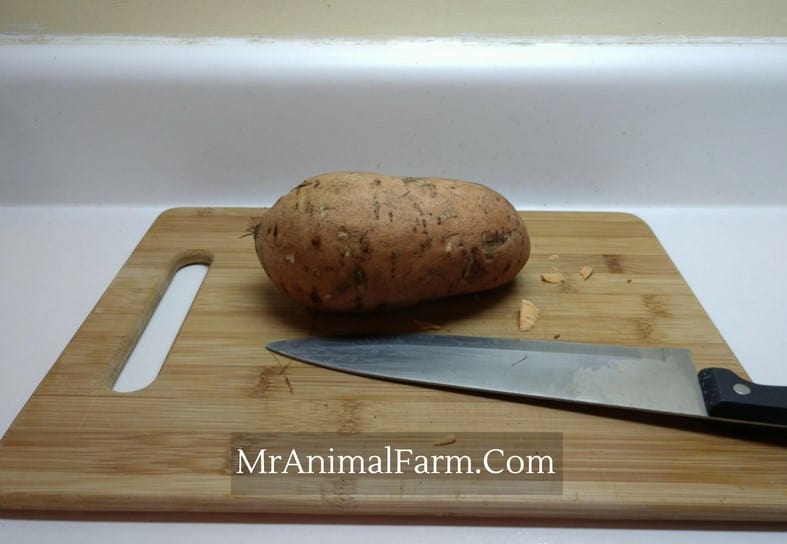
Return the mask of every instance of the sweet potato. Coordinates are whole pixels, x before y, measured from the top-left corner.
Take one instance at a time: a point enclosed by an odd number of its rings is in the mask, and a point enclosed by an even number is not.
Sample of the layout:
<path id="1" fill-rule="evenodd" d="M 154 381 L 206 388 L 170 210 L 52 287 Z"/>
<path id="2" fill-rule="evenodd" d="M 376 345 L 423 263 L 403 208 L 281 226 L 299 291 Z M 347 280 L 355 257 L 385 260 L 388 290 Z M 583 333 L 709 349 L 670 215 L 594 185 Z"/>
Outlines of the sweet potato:
<path id="1" fill-rule="evenodd" d="M 452 295 L 482 291 L 499 286 L 513 279 L 529 258 L 530 242 L 526 227 L 520 215 L 502 195 L 480 184 L 450 179 L 399 177 L 357 172 L 325 173 L 306 180 L 277 201 L 261 218 L 254 230 L 255 248 L 263 268 L 275 285 L 293 299 L 309 307 L 329 311 L 361 312 L 400 307 Z"/>

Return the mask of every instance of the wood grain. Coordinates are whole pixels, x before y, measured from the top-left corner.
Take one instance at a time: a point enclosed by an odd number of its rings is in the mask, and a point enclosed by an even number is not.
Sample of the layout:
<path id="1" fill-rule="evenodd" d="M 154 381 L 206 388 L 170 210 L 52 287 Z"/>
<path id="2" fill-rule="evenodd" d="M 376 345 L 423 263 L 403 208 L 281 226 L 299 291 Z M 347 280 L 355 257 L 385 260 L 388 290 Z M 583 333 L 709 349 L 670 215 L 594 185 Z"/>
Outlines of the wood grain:
<path id="1" fill-rule="evenodd" d="M 363 316 L 325 315 L 296 306 L 268 281 L 244 232 L 265 210 L 184 208 L 167 211 L 154 223 L 0 442 L 0 508 L 60 510 L 394 514 L 673 520 L 752 520 L 787 521 L 787 452 L 783 438 L 744 437 L 692 423 L 676 426 L 649 417 L 625 418 L 601 410 L 571 409 L 547 403 L 523 403 L 373 380 L 334 372 L 275 356 L 264 348 L 268 341 L 314 334 L 424 331 L 428 332 L 691 348 L 698 367 L 712 365 L 743 370 L 647 225 L 632 215 L 610 213 L 522 212 L 532 237 L 532 258 L 512 284 L 486 293 L 457 297 L 394 312 Z M 435 439 L 454 433 L 493 432 L 557 432 L 563 436 L 563 493 L 556 495 L 376 495 L 372 494 L 278 495 L 231 493 L 230 434 L 279 431 L 337 433 L 433 432 Z M 155 383 L 134 393 L 113 393 L 112 385 L 174 272 L 183 264 L 210 263 L 209 272 Z M 536 326 L 525 334 L 518 330 L 519 299 L 528 298 L 542 310 Z M 557 269 L 567 277 L 560 285 L 541 282 L 539 274 Z M 583 265 L 593 266 L 593 275 L 584 281 L 578 273 Z"/>

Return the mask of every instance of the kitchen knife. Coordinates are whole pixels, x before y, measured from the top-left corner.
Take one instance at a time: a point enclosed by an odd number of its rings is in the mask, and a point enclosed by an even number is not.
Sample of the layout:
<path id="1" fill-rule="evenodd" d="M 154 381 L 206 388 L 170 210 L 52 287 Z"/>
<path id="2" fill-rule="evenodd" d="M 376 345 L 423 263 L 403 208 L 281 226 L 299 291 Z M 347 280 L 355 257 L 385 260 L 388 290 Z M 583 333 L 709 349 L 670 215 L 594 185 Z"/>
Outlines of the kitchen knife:
<path id="1" fill-rule="evenodd" d="M 267 349 L 290 358 L 332 369 L 375 378 L 521 397 L 538 398 L 757 425 L 787 429 L 787 387 L 755 384 L 739 377 L 732 371 L 721 368 L 705 368 L 697 372 L 688 350 L 676 348 L 632 347 L 550 341 L 423 334 L 405 334 L 388 336 L 341 337 L 311 337 L 270 342 Z"/>

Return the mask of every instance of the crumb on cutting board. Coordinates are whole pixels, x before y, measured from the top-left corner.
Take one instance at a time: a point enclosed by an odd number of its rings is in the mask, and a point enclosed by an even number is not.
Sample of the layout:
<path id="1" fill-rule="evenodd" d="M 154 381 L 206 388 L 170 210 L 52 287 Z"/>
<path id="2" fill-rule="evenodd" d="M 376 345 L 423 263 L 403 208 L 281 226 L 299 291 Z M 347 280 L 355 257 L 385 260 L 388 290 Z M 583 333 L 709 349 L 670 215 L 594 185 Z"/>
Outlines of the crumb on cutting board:
<path id="1" fill-rule="evenodd" d="M 586 265 L 581 267 L 579 273 L 583 280 L 586 280 L 591 276 L 593 272 L 593 268 L 588 265 Z"/>
<path id="2" fill-rule="evenodd" d="M 441 446 L 448 445 L 452 444 L 456 442 L 456 436 L 452 434 L 449 434 L 439 438 L 433 442 L 432 446 Z"/>
<path id="3" fill-rule="evenodd" d="M 530 301 L 526 299 L 521 299 L 520 305 L 519 324 L 519 330 L 525 332 L 531 330 L 535 325 L 541 311 Z"/>
<path id="4" fill-rule="evenodd" d="M 541 274 L 541 280 L 547 283 L 562 283 L 565 279 L 564 275 L 560 272 L 547 272 Z"/>
<path id="5" fill-rule="evenodd" d="M 559 255 L 557 254 L 553 254 L 548 257 L 548 260 L 553 261 L 559 260 Z"/>

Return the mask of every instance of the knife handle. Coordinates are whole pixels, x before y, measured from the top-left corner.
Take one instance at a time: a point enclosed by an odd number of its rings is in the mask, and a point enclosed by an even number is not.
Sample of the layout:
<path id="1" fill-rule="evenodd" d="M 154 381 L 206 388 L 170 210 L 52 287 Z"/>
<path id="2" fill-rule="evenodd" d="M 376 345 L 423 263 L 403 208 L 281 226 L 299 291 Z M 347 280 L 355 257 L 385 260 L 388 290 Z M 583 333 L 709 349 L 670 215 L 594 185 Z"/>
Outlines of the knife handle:
<path id="1" fill-rule="evenodd" d="M 771 386 L 757 384 L 744 380 L 728 369 L 718 368 L 706 368 L 699 371 L 698 376 L 706 407 L 709 416 L 781 425 L 787 425 L 787 386 Z"/>

